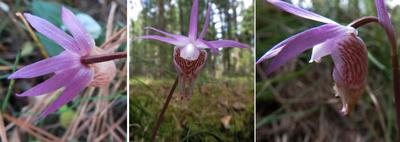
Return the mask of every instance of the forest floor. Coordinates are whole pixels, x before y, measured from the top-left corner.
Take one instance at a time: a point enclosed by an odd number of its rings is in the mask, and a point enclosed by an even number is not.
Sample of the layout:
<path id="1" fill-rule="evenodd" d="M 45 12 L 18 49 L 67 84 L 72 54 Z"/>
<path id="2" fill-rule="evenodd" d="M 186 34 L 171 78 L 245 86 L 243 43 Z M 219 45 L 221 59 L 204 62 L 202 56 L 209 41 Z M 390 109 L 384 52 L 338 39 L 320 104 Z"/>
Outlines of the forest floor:
<path id="1" fill-rule="evenodd" d="M 227 141 L 253 141 L 253 128 L 254 123 L 253 116 L 253 77 L 230 77 L 222 79 L 211 79 L 204 81 L 198 81 L 194 89 L 194 94 L 190 100 L 186 101 L 179 101 L 177 98 L 178 94 L 176 89 L 174 96 L 166 113 L 164 121 L 161 125 L 158 135 L 158 139 L 162 141 L 214 141 L 218 140 Z M 136 90 L 131 92 L 130 103 L 130 127 L 131 137 L 135 141 L 144 141 L 149 140 L 156 120 L 166 99 L 168 92 L 175 79 L 153 79 L 145 77 L 136 77 L 130 80 L 130 90 Z"/>

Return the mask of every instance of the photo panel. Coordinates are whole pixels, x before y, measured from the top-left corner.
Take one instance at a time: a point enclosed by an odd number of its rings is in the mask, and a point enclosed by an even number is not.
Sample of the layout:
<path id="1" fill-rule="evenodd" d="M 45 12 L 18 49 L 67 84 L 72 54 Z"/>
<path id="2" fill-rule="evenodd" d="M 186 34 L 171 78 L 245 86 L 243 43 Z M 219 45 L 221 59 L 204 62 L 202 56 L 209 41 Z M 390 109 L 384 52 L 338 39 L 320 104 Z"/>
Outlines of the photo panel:
<path id="1" fill-rule="evenodd" d="M 129 85 L 130 91 L 129 98 L 129 128 L 131 141 L 254 141 L 254 65 L 254 13 L 253 1 L 249 0 L 143 0 L 139 1 L 132 1 L 130 25 L 130 71 Z"/>
<path id="2" fill-rule="evenodd" d="M 400 111 L 397 106 L 399 98 L 399 89 L 396 28 L 399 24 L 398 15 L 398 10 L 400 3 L 388 0 L 371 0 L 365 1 L 347 0 L 256 0 L 256 114 L 256 141 L 341 141 L 345 142 L 364 141 L 399 141 L 399 121 L 395 121 L 399 118 Z"/>
<path id="3" fill-rule="evenodd" d="M 13 0 L 2 0 L 0 4 L 0 113 L 0 142 L 25 142 L 40 141 L 47 142 L 72 141 L 76 142 L 87 141 L 110 141 L 121 142 L 127 140 L 127 106 L 127 71 L 128 67 L 127 60 L 127 4 L 125 0 L 100 1 L 84 0 L 80 1 L 68 0 L 59 1 L 43 0 L 31 0 L 27 1 Z"/>

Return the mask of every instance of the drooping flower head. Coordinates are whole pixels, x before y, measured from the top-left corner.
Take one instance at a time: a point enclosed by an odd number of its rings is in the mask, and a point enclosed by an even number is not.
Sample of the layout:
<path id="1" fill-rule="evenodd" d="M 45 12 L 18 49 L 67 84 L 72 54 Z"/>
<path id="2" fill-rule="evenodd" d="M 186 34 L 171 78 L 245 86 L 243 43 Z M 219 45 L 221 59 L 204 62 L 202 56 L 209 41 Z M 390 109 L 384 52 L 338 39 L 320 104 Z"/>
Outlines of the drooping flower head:
<path id="1" fill-rule="evenodd" d="M 41 115 L 43 117 L 55 111 L 63 105 L 69 102 L 88 86 L 98 87 L 109 83 L 115 75 L 116 68 L 114 62 L 111 61 L 88 65 L 81 62 L 81 58 L 93 55 L 97 55 L 105 52 L 103 49 L 97 48 L 94 41 L 76 16 L 69 10 L 63 7 L 61 13 L 61 18 L 64 24 L 68 29 L 71 35 L 68 34 L 42 18 L 26 13 L 24 15 L 31 26 L 46 37 L 52 40 L 66 50 L 56 56 L 45 59 L 24 67 L 9 76 L 8 79 L 27 78 L 32 78 L 52 73 L 55 73 L 51 78 L 18 95 L 19 96 L 37 96 L 53 92 L 63 87 L 64 89 L 58 98 L 50 105 L 46 109 Z"/>
<path id="2" fill-rule="evenodd" d="M 290 37 L 273 47 L 260 58 L 258 59 L 257 64 L 269 59 L 273 58 L 267 67 L 267 72 L 268 74 L 274 71 L 292 59 L 309 49 L 313 48 L 310 62 L 320 62 L 322 57 L 329 55 L 332 57 L 334 63 L 333 76 L 335 83 L 334 89 L 337 96 L 340 96 L 343 104 L 342 111 L 345 115 L 348 115 L 362 93 L 365 85 L 368 67 L 367 49 L 364 43 L 357 35 L 357 31 L 353 27 L 341 25 L 330 19 L 309 11 L 302 9 L 280 0 L 268 0 L 266 1 L 282 10 L 301 17 L 324 23 L 323 25 L 309 29 L 305 31 Z M 387 17 L 387 13 L 382 0 L 376 0 L 378 9 L 378 16 L 389 21 L 388 28 L 391 20 Z"/>
<path id="3" fill-rule="evenodd" d="M 211 8 L 209 5 L 206 15 L 205 23 L 201 32 L 197 37 L 198 9 L 199 5 L 197 0 L 193 0 L 193 2 L 190 16 L 188 36 L 173 34 L 162 31 L 152 27 L 146 27 L 145 29 L 153 30 L 167 36 L 165 37 L 157 35 L 147 35 L 139 37 L 142 39 L 150 39 L 157 40 L 171 44 L 175 46 L 173 55 L 173 59 L 175 67 L 178 72 L 180 77 L 179 82 L 181 90 L 181 99 L 188 98 L 192 93 L 194 82 L 198 73 L 203 67 L 207 59 L 207 52 L 203 49 L 210 49 L 213 53 L 218 52 L 218 48 L 236 47 L 243 48 L 247 48 L 248 46 L 239 42 L 231 40 L 227 40 L 207 41 L 203 39 L 205 36 L 208 29 L 208 24 L 210 19 L 211 13 Z"/>

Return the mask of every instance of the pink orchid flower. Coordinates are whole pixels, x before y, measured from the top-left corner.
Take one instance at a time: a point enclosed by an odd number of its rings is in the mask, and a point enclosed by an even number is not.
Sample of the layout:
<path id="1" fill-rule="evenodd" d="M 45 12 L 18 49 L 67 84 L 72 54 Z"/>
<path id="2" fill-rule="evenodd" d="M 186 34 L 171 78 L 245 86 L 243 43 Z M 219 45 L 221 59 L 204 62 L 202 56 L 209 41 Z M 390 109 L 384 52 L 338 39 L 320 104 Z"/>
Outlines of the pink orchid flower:
<path id="1" fill-rule="evenodd" d="M 39 17 L 26 13 L 24 15 L 31 26 L 46 37 L 52 40 L 66 50 L 56 56 L 45 59 L 24 67 L 9 76 L 8 79 L 27 78 L 32 78 L 52 73 L 55 73 L 51 78 L 18 95 L 19 96 L 37 96 L 53 92 L 61 88 L 65 88 L 60 95 L 51 105 L 49 105 L 41 115 L 41 117 L 47 116 L 48 114 L 53 112 L 76 97 L 82 90 L 88 86 L 95 86 L 104 85 L 104 83 L 99 83 L 96 78 L 100 78 L 109 83 L 115 74 L 111 74 L 108 79 L 104 79 L 104 75 L 97 76 L 96 70 L 100 67 L 96 65 L 88 65 L 81 62 L 80 58 L 99 53 L 98 47 L 97 49 L 94 41 L 86 30 L 83 25 L 71 11 L 63 7 L 61 14 L 61 18 L 64 24 L 69 30 L 72 36 L 45 20 Z M 113 62 L 102 62 L 101 65 L 107 64 L 108 68 L 111 72 L 116 69 Z"/>
<path id="2" fill-rule="evenodd" d="M 203 49 L 210 49 L 213 53 L 218 52 L 219 47 L 220 48 L 236 47 L 241 48 L 248 48 L 248 46 L 239 42 L 231 40 L 225 40 L 207 41 L 203 39 L 205 36 L 208 29 L 208 25 L 210 18 L 211 7 L 208 8 L 204 25 L 202 30 L 199 36 L 197 38 L 198 9 L 199 5 L 197 0 L 193 0 L 190 18 L 189 29 L 188 36 L 173 34 L 162 31 L 152 27 L 147 27 L 144 29 L 150 29 L 165 35 L 166 37 L 161 36 L 157 35 L 147 35 L 139 37 L 142 39 L 151 39 L 160 41 L 175 45 L 173 57 L 174 63 L 176 69 L 180 75 L 179 82 L 181 90 L 181 98 L 183 99 L 191 96 L 193 88 L 194 82 L 198 73 L 203 67 L 207 58 L 207 52 Z"/>
<path id="3" fill-rule="evenodd" d="M 333 76 L 335 83 L 334 89 L 336 92 L 336 96 L 340 96 L 343 104 L 341 111 L 346 115 L 350 113 L 364 89 L 368 70 L 368 61 L 366 45 L 364 43 L 357 35 L 357 30 L 350 26 L 344 26 L 332 20 L 312 12 L 292 5 L 280 0 L 266 0 L 271 4 L 280 9 L 300 17 L 324 23 L 323 25 L 310 29 L 290 37 L 283 41 L 273 47 L 260 58 L 257 60 L 257 64 L 274 57 L 267 67 L 267 74 L 269 74 L 277 69 L 289 61 L 307 50 L 312 48 L 312 53 L 310 62 L 320 62 L 322 57 L 329 55 L 332 57 L 334 63 Z M 388 30 L 394 30 L 390 29 L 391 24 L 383 0 L 377 0 L 375 1 L 377 8 L 379 21 L 384 22 Z"/>

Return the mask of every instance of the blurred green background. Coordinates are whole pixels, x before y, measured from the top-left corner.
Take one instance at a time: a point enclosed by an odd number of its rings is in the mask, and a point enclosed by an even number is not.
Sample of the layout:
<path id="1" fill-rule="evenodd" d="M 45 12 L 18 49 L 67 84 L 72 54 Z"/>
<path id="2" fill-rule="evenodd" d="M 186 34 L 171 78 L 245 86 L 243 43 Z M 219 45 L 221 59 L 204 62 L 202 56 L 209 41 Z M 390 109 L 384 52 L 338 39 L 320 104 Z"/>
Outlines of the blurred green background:
<path id="1" fill-rule="evenodd" d="M 339 98 L 334 97 L 332 74 L 333 63 L 330 57 L 324 57 L 322 63 L 308 63 L 311 55 L 311 50 L 306 52 L 271 75 L 267 77 L 264 71 L 269 61 L 256 65 L 256 101 L 256 127 L 257 141 L 341 141 L 345 142 L 362 141 L 395 141 L 396 135 L 394 100 L 392 88 L 390 49 L 388 41 L 383 29 L 376 24 L 369 24 L 358 29 L 358 35 L 363 39 L 367 46 L 369 54 L 369 73 L 366 89 L 354 110 L 348 117 L 341 116 L 339 111 L 342 105 Z M 276 44 L 290 36 L 309 28 L 323 24 L 317 22 L 300 18 L 285 12 L 283 12 L 262 0 L 256 0 L 256 41 L 257 45 L 256 54 L 257 59 Z M 373 0 L 289 0 L 287 1 L 325 16 L 345 25 L 363 16 L 375 16 L 376 12 Z M 400 1 L 386 0 L 392 20 L 397 29 L 400 25 L 399 21 L 400 14 L 399 7 Z"/>
<path id="2" fill-rule="evenodd" d="M 158 134 L 158 141 L 253 141 L 254 122 L 253 117 L 253 87 L 253 70 L 254 65 L 253 48 L 247 49 L 228 48 L 215 55 L 210 52 L 204 69 L 200 72 L 195 85 L 193 97 L 188 101 L 179 101 L 173 98 Z M 168 44 L 152 40 L 146 40 L 140 41 L 135 39 L 140 35 L 155 34 L 147 31 L 143 31 L 143 27 L 152 26 L 176 34 L 187 35 L 189 18 L 192 1 L 188 0 L 143 0 L 139 2 L 132 1 L 131 29 L 132 40 L 130 50 L 130 91 L 130 117 L 130 136 L 132 141 L 148 141 L 164 102 L 177 74 L 172 62 L 173 46 Z M 253 46 L 253 21 L 253 1 L 243 0 L 213 0 L 201 1 L 199 11 L 199 32 L 203 26 L 208 2 L 212 5 L 212 13 L 209 31 L 204 39 L 208 40 L 227 39 L 236 40 Z"/>

